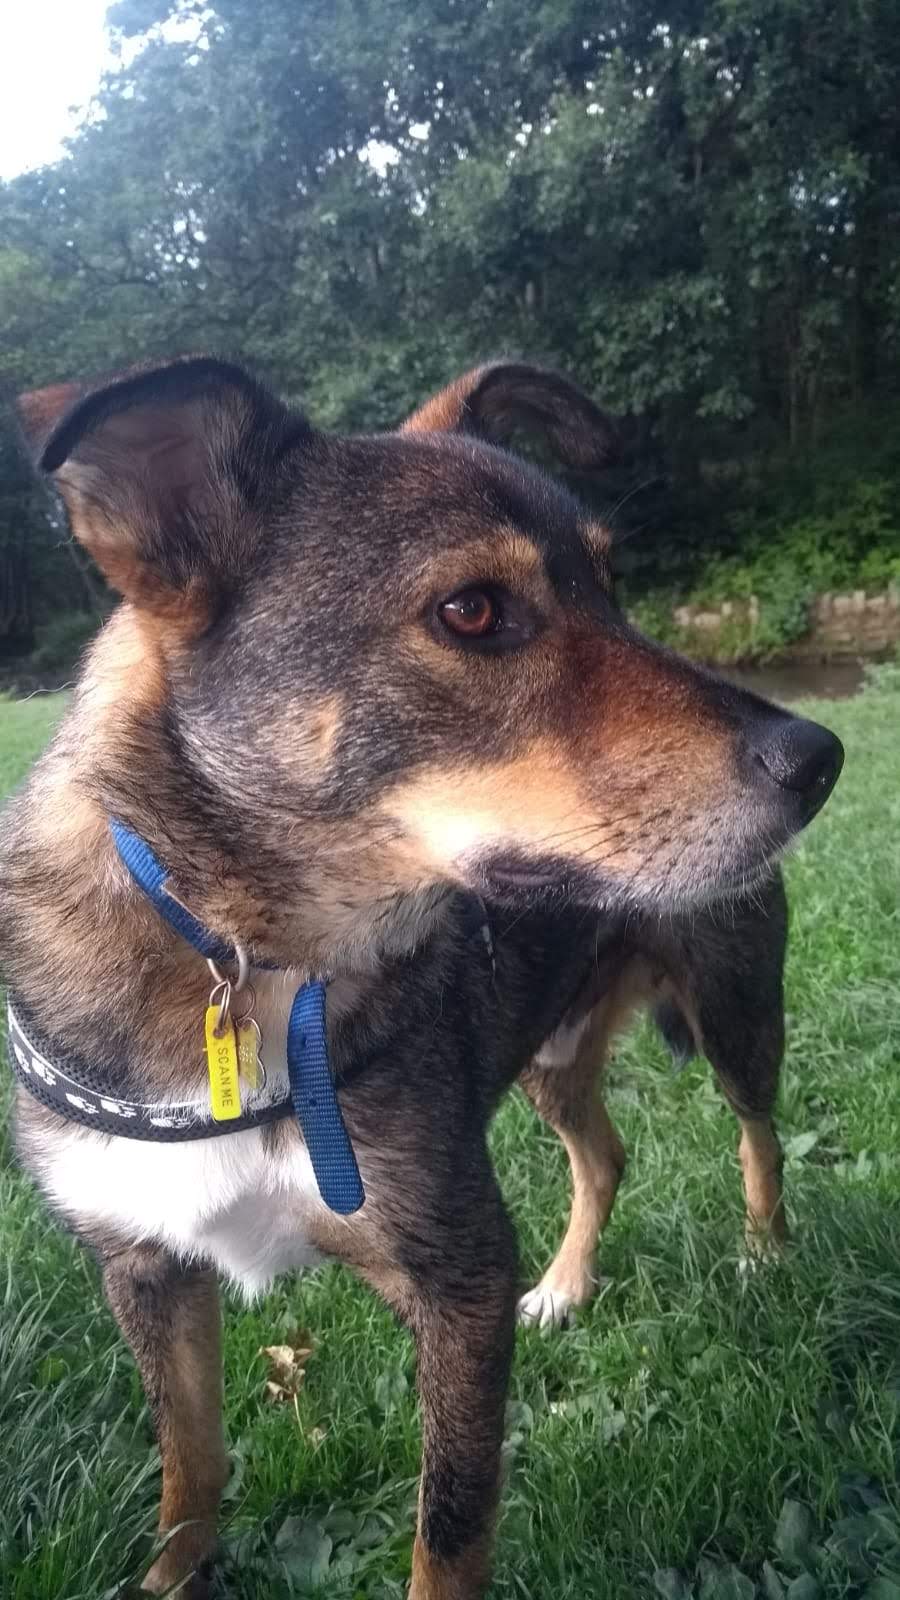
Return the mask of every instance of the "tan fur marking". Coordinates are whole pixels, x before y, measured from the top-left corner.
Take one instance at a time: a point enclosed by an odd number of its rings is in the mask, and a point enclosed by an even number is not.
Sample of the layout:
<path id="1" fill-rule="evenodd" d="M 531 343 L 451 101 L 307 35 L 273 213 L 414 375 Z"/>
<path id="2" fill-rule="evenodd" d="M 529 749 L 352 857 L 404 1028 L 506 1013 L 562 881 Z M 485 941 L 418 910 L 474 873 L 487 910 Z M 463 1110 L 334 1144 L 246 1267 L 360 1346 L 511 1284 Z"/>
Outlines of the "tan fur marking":
<path id="1" fill-rule="evenodd" d="M 648 857 L 648 841 L 641 829 L 641 812 L 649 807 L 643 794 L 627 800 L 632 812 L 623 828 L 620 815 L 622 807 L 613 785 L 610 791 L 611 816 L 605 816 L 599 802 L 594 806 L 582 783 L 576 751 L 564 751 L 557 742 L 543 738 L 532 743 L 522 755 L 509 761 L 427 769 L 388 794 L 381 807 L 384 815 L 401 823 L 419 858 L 423 880 L 430 874 L 445 874 L 466 857 L 496 845 L 512 844 L 539 854 L 558 853 L 580 864 L 606 866 L 625 877 L 638 871 Z"/>
<path id="2" fill-rule="evenodd" d="M 186 944 L 172 942 L 157 915 L 131 883 L 115 853 L 105 812 L 89 790 L 91 777 L 101 759 L 118 759 L 119 737 L 128 714 L 159 704 L 165 695 L 165 675 L 161 655 L 148 641 L 144 618 L 127 605 L 116 612 L 95 643 L 69 720 L 32 778 L 34 799 L 29 820 L 34 847 L 45 851 L 49 859 L 66 862 L 67 875 L 64 901 L 34 898 L 30 913 L 30 936 L 43 955 L 33 998 L 39 1006 L 49 1004 L 60 1029 L 76 1026 L 85 1011 L 85 996 L 120 994 L 126 969 L 135 992 L 149 952 L 156 952 L 156 983 L 166 995 L 166 1007 L 148 1011 L 146 1029 L 154 1041 L 153 1056 L 160 1058 L 159 1091 L 204 1081 L 198 1051 L 185 1052 L 184 1041 L 195 1037 L 207 983 L 202 964 Z M 104 939 L 97 943 L 97 917 L 102 921 Z M 184 1074 L 185 1055 L 195 1076 Z M 89 983 L 85 954 L 90 951 Z"/>
<path id="3" fill-rule="evenodd" d="M 41 452 L 50 435 L 65 415 L 85 393 L 81 385 L 74 383 L 64 383 L 19 395 L 16 406 L 25 435 L 31 448 L 36 455 Z"/>
<path id="4" fill-rule="evenodd" d="M 309 719 L 308 734 L 309 755 L 316 765 L 323 766 L 329 762 L 336 746 L 342 723 L 342 701 L 340 696 L 336 694 L 329 697 L 314 709 Z"/>
<path id="5" fill-rule="evenodd" d="M 488 1582 L 490 1541 L 486 1539 L 477 1541 L 461 1555 L 450 1561 L 441 1561 L 430 1554 L 421 1538 L 417 1537 L 414 1545 L 412 1579 L 408 1600 L 477 1600 L 485 1591 Z"/>
<path id="6" fill-rule="evenodd" d="M 112 1311 L 135 1356 L 153 1414 L 162 1464 L 162 1493 L 159 1523 L 160 1534 L 173 1532 L 143 1580 L 142 1589 L 164 1595 L 213 1553 L 219 1502 L 230 1472 L 222 1425 L 221 1323 L 216 1279 L 210 1271 L 173 1278 L 157 1256 L 143 1255 L 139 1248 L 110 1258 L 104 1270 L 104 1284 Z"/>
<path id="7" fill-rule="evenodd" d="M 83 485 L 90 483 L 91 469 L 83 469 L 73 461 L 56 475 L 56 482 L 66 505 L 74 535 L 98 564 L 112 587 L 159 621 L 181 633 L 199 633 L 208 622 L 211 612 L 211 596 L 206 578 L 197 576 L 183 587 L 175 588 L 143 558 L 138 530 L 149 515 L 136 489 L 126 483 L 120 485 L 122 507 L 115 515 Z"/>
<path id="8" fill-rule="evenodd" d="M 358 1269 L 360 1275 L 384 1300 L 401 1319 L 407 1319 L 414 1308 L 415 1298 L 408 1276 L 391 1262 L 385 1263 L 370 1259 L 362 1262 Z M 374 1255 L 374 1246 L 370 1254 Z"/>
<path id="9" fill-rule="evenodd" d="M 784 1205 L 783 1178 L 783 1152 L 774 1125 L 769 1118 L 743 1117 L 728 1094 L 727 1084 L 722 1084 L 740 1125 L 739 1158 L 741 1164 L 746 1208 L 745 1237 L 748 1249 L 753 1254 L 763 1254 L 770 1248 L 785 1243 L 789 1234 Z M 667 982 L 663 988 L 671 993 L 687 1021 L 699 1050 L 704 1051 L 702 1030 L 691 995 L 684 989 Z"/>
<path id="10" fill-rule="evenodd" d="M 635 1008 L 646 996 L 650 984 L 642 963 L 633 963 L 594 1011 L 571 1066 L 542 1067 L 534 1062 L 521 1079 L 523 1088 L 541 1116 L 554 1128 L 567 1150 L 572 1178 L 572 1204 L 567 1231 L 554 1259 L 541 1279 L 540 1290 L 568 1305 L 582 1306 L 592 1298 L 596 1288 L 595 1256 L 599 1237 L 609 1220 L 626 1162 L 625 1151 L 601 1098 L 602 1076 L 613 1037 L 626 1026 Z"/>
<path id="11" fill-rule="evenodd" d="M 532 598 L 555 611 L 559 609 L 544 570 L 543 554 L 535 543 L 515 527 L 503 526 L 488 538 L 470 536 L 463 529 L 460 541 L 436 552 L 417 572 L 409 575 L 411 615 L 422 604 L 433 598 L 447 598 L 460 589 L 481 583 L 504 584 L 516 593 Z"/>
<path id="12" fill-rule="evenodd" d="M 343 725 L 344 699 L 335 692 L 316 701 L 287 701 L 269 706 L 257 732 L 258 749 L 276 771 L 289 774 L 304 784 L 321 780 L 323 768 L 327 768 L 335 752 Z M 227 785 L 232 783 L 236 798 L 242 798 L 245 777 L 234 771 L 234 764 L 229 761 L 230 729 L 225 727 L 216 730 L 216 752 Z"/>
<path id="13" fill-rule="evenodd" d="M 483 365 L 463 375 L 431 398 L 405 421 L 399 431 L 403 433 L 432 432 L 449 432 L 457 429 L 463 419 L 467 399 L 489 368 Z"/>
<path id="14" fill-rule="evenodd" d="M 230 1475 L 221 1422 L 221 1382 L 210 1378 L 210 1372 L 217 1372 L 221 1357 L 217 1341 L 214 1347 L 180 1348 L 166 1370 L 177 1425 L 160 1438 L 163 1478 L 159 1520 L 159 1533 L 178 1528 L 141 1584 L 152 1593 L 166 1593 L 170 1586 L 212 1553 L 216 1536 L 216 1522 L 220 1498 Z"/>
<path id="15" fill-rule="evenodd" d="M 80 691 L 88 716 L 86 733 L 93 750 L 101 741 L 106 746 L 114 739 L 120 725 L 121 711 L 161 706 L 167 694 L 165 659 L 159 627 L 153 618 L 125 602 L 114 612 L 95 641 Z M 114 722 L 108 720 L 113 712 L 119 713 Z"/>
<path id="16" fill-rule="evenodd" d="M 739 1148 L 747 1207 L 747 1239 L 751 1249 L 767 1243 L 782 1244 L 787 1238 L 788 1233 L 784 1206 L 782 1177 L 783 1153 L 774 1127 L 768 1119 L 740 1119 L 741 1133 Z"/>
<path id="17" fill-rule="evenodd" d="M 581 1306 L 591 1298 L 596 1287 L 594 1261 L 598 1238 L 608 1223 L 625 1165 L 625 1150 L 602 1102 L 596 1098 L 589 1107 L 585 1128 L 577 1134 L 560 1130 L 560 1136 L 569 1157 L 573 1187 L 570 1220 L 558 1253 L 541 1282 L 544 1289 L 565 1296 L 572 1305 Z"/>
<path id="18" fill-rule="evenodd" d="M 486 843 L 511 839 L 550 851 L 555 838 L 564 833 L 570 840 L 595 822 L 574 776 L 556 745 L 549 740 L 535 742 L 524 755 L 511 761 L 461 767 L 452 775 L 445 768 L 429 769 L 390 793 L 384 803 L 384 813 L 399 820 L 420 846 L 424 870 L 445 870 L 455 860 Z"/>
<path id="19" fill-rule="evenodd" d="M 518 531 L 512 529 L 503 533 L 501 548 L 505 559 L 528 572 L 543 570 L 543 557 L 537 545 Z"/>
<path id="20" fill-rule="evenodd" d="M 419 771 L 385 797 L 381 813 L 399 822 L 420 855 L 422 871 L 452 875 L 461 860 L 498 844 L 567 858 L 572 864 L 603 869 L 638 886 L 666 884 L 679 864 L 708 849 L 710 823 L 721 807 L 731 805 L 737 788 L 732 745 L 727 730 L 706 714 L 691 679 L 676 674 L 647 647 L 613 639 L 600 651 L 591 637 L 570 630 L 563 650 L 557 640 L 523 655 L 517 697 L 523 740 L 516 754 L 503 761 L 476 761 L 455 747 L 445 763 Z M 555 731 L 545 708 L 553 699 L 568 709 L 564 726 Z"/>

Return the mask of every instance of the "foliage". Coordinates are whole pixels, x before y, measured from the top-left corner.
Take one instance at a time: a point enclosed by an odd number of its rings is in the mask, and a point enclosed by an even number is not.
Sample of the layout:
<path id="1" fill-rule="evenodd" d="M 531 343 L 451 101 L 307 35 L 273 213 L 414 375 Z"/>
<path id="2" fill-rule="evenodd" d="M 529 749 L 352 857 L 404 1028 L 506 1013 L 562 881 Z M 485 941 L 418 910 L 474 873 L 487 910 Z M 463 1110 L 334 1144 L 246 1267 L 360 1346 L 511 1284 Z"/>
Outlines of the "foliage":
<path id="1" fill-rule="evenodd" d="M 765 1600 L 823 1600 L 838 1570 L 848 1570 L 860 1600 L 900 1600 L 900 1514 L 880 1485 L 862 1473 L 849 1473 L 840 1484 L 840 1513 L 825 1530 L 818 1530 L 807 1506 L 792 1498 L 784 1499 L 773 1534 L 773 1560 L 762 1563 L 760 1587 L 733 1563 L 701 1558 L 694 1583 L 674 1569 L 658 1569 L 654 1574 L 654 1587 L 663 1600 L 754 1600 L 761 1593 Z"/>
<path id="2" fill-rule="evenodd" d="M 718 544 L 710 548 L 697 536 L 685 538 L 687 554 L 672 541 L 656 550 L 656 561 L 634 565 L 623 581 L 624 594 L 636 621 L 647 631 L 673 645 L 710 649 L 710 640 L 690 639 L 672 618 L 675 607 L 717 608 L 725 601 L 737 602 L 735 618 L 716 635 L 714 650 L 720 661 L 772 654 L 801 638 L 808 629 L 810 602 L 821 593 L 860 590 L 878 594 L 900 583 L 900 459 L 895 430 L 900 433 L 900 417 L 891 411 L 873 440 L 860 439 L 858 427 L 843 419 L 832 436 L 801 466 L 784 467 L 765 484 L 745 491 L 744 501 L 725 514 Z M 753 595 L 759 603 L 759 620 L 751 625 L 742 606 Z"/>
<path id="3" fill-rule="evenodd" d="M 122 0 L 109 15 L 120 58 L 60 163 L 0 185 L 0 338 L 8 387 L 23 388 L 193 348 L 218 348 L 255 363 L 328 425 L 389 426 L 461 367 L 507 350 L 568 368 L 624 419 L 628 457 L 610 478 L 581 488 L 623 502 L 623 523 L 644 523 L 648 562 L 663 561 L 672 529 L 716 546 L 736 500 L 785 458 L 798 462 L 820 442 L 835 416 L 874 419 L 895 393 L 900 325 L 900 42 L 889 0 L 682 0 L 665 12 L 643 0 L 602 11 L 587 0 L 416 0 L 305 0 L 301 12 L 288 0 Z M 0 633 L 26 646 L 40 613 L 70 606 L 77 582 L 13 459 L 9 419 L 0 449 L 0 552 L 12 549 L 13 598 L 0 594 Z"/>
<path id="4" fill-rule="evenodd" d="M 29 664 L 32 671 L 39 676 L 70 672 L 74 670 L 84 650 L 97 630 L 99 622 L 98 614 L 73 611 L 66 611 L 54 617 L 38 629 L 35 647 L 31 654 Z"/>

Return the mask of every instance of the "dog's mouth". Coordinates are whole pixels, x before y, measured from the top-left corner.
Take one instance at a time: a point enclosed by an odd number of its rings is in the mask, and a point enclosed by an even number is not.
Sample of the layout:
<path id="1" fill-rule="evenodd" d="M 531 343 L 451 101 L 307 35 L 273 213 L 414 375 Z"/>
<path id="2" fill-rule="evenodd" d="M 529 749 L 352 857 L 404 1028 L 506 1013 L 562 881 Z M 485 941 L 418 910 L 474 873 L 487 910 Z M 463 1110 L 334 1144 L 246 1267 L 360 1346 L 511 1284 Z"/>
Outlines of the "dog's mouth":
<path id="1" fill-rule="evenodd" d="M 488 900 L 513 906 L 551 908 L 562 903 L 592 906 L 599 911 L 620 912 L 628 908 L 647 911 L 671 911 L 737 899 L 750 893 L 769 877 L 791 838 L 787 832 L 783 839 L 770 839 L 753 847 L 705 854 L 702 848 L 692 870 L 684 853 L 677 852 L 673 861 L 642 863 L 642 868 L 623 877 L 605 870 L 601 864 L 577 862 L 554 856 L 535 857 L 512 848 L 482 853 L 466 861 L 461 873 L 468 887 Z"/>
<path id="2" fill-rule="evenodd" d="M 535 857 L 512 848 L 480 855 L 465 865 L 464 875 L 472 887 L 486 898 L 504 902 L 548 903 L 559 899 L 595 902 L 604 898 L 602 880 L 596 871 L 555 856 Z"/>
<path id="3" fill-rule="evenodd" d="M 457 859 L 457 870 L 467 887 L 489 899 L 521 904 L 576 903 L 604 911 L 675 912 L 748 896 L 772 871 L 787 846 L 820 810 L 840 774 L 844 751 L 835 737 L 820 726 L 773 711 L 736 744 L 733 773 L 708 798 L 696 799 L 696 783 L 680 802 L 675 783 L 665 810 L 629 818 L 630 829 L 586 828 L 579 841 L 586 846 L 575 855 L 532 851 L 512 835 L 483 841 L 468 855 Z"/>
<path id="4" fill-rule="evenodd" d="M 480 872 L 486 889 L 527 893 L 543 893 L 560 889 L 569 875 L 565 862 L 550 859 L 536 861 L 514 852 L 507 852 L 489 857 L 480 864 Z"/>

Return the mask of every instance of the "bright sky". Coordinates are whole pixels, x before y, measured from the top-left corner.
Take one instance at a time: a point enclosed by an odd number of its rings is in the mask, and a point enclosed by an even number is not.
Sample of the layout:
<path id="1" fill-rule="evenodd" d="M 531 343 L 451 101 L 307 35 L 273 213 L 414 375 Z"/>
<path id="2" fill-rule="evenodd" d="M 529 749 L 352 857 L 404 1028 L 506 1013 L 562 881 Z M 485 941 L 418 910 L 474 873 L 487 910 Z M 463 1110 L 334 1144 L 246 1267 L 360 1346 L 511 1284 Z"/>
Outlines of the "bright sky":
<path id="1" fill-rule="evenodd" d="M 94 93 L 109 55 L 103 23 L 109 0 L 7 0 L 0 25 L 0 177 L 7 178 L 55 159 L 61 152 L 61 142 L 76 124 L 70 108 L 84 106 Z"/>
<path id="2" fill-rule="evenodd" d="M 0 24 L 0 181 L 59 158 L 64 138 L 72 132 L 98 86 L 103 70 L 113 60 L 103 22 L 110 0 L 6 0 Z M 390 146 L 371 140 L 364 155 L 382 172 L 397 156 Z M 193 37 L 192 24 L 169 22 L 162 27 L 166 38 Z M 413 137 L 427 138 L 428 126 L 424 124 L 411 127 Z M 126 59 L 133 59 L 134 44 L 126 45 Z"/>

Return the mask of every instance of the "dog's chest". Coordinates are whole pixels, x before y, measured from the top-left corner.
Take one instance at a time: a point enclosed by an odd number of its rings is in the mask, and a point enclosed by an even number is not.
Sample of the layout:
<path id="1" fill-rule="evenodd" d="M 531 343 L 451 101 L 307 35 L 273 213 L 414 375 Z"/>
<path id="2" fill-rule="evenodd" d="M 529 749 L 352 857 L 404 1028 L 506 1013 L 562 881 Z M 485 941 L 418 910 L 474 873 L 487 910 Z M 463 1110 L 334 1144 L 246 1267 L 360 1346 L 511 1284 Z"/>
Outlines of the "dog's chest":
<path id="1" fill-rule="evenodd" d="M 288 1126 L 273 1140 L 263 1128 L 183 1143 L 147 1142 L 100 1135 L 83 1128 L 68 1129 L 41 1155 L 41 1179 L 52 1200 L 79 1223 L 112 1230 L 125 1243 L 155 1240 L 183 1258 L 207 1260 L 250 1295 L 264 1290 L 279 1273 L 315 1264 L 323 1259 L 311 1240 L 329 1214 L 320 1197 L 309 1157 L 295 1126 Z M 285 1039 L 290 990 L 281 974 L 261 982 L 257 999 L 264 1044 L 263 1056 L 270 1082 L 287 1090 Z M 347 998 L 336 993 L 336 1008 Z"/>
<path id="2" fill-rule="evenodd" d="M 284 1153 L 272 1154 L 261 1128 L 184 1144 L 149 1143 L 99 1135 L 79 1128 L 62 1136 L 42 1163 L 42 1179 L 53 1200 L 80 1223 L 111 1229 L 125 1243 L 155 1240 L 183 1258 L 208 1260 L 249 1294 L 264 1290 L 280 1272 L 313 1264 L 321 1258 L 310 1239 L 324 1210 L 304 1145 L 293 1138 Z"/>

